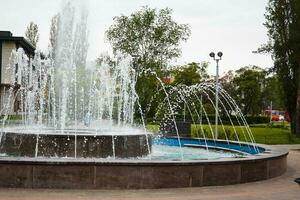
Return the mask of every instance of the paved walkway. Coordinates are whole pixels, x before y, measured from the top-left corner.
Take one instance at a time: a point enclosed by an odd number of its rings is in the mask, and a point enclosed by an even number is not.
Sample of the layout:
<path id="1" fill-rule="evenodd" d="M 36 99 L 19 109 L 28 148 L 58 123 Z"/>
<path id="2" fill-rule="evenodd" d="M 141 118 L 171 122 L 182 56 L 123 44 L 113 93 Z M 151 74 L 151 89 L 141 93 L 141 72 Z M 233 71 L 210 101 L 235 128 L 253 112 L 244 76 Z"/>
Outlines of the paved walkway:
<path id="1" fill-rule="evenodd" d="M 300 200 L 300 187 L 293 181 L 296 177 L 300 177 L 300 145 L 282 145 L 282 146 L 290 149 L 290 153 L 288 159 L 288 170 L 283 176 L 269 180 L 251 183 L 227 186 L 192 188 L 169 189 L 149 190 L 61 190 L 39 189 L 0 189 L 0 199 L 11 200 L 17 200 L 22 199 L 29 200 L 42 199 L 57 200 L 61 199 L 66 200 L 81 200 L 86 199 L 90 200 L 99 199 L 104 200 L 119 199 L 126 200 L 130 199 L 139 200 L 169 199 L 174 200 L 200 200 L 204 199 L 211 200 Z"/>

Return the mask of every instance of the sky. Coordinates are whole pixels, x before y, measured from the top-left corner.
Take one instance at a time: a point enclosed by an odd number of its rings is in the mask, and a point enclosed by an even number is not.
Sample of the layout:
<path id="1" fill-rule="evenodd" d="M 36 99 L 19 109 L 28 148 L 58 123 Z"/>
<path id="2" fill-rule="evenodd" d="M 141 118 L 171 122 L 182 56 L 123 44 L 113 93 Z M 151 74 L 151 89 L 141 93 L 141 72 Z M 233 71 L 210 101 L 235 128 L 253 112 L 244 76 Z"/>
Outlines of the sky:
<path id="1" fill-rule="evenodd" d="M 210 61 L 208 70 L 210 74 L 215 74 L 215 62 L 208 56 L 211 51 L 217 52 L 222 51 L 224 55 L 220 64 L 220 73 L 222 74 L 229 70 L 235 70 L 248 65 L 256 65 L 264 68 L 271 67 L 273 63 L 270 55 L 253 54 L 252 51 L 256 50 L 260 45 L 267 42 L 267 31 L 263 24 L 265 20 L 264 16 L 267 0 L 187 0 L 183 1 L 179 0 L 90 0 L 86 2 L 89 13 L 88 25 L 89 29 L 89 42 L 88 61 L 94 61 L 102 52 L 111 52 L 111 48 L 109 44 L 105 39 L 105 32 L 113 22 L 113 16 L 128 15 L 146 5 L 150 7 L 159 9 L 168 7 L 173 9 L 173 16 L 176 21 L 180 23 L 185 23 L 190 25 L 191 33 L 189 40 L 181 45 L 182 49 L 182 56 L 172 61 L 172 65 L 180 65 L 192 62 Z M 47 50 L 49 39 L 50 22 L 53 15 L 59 12 L 62 0 L 0 0 L 0 5 L 6 5 L 1 9 L 0 16 L 0 30 L 7 30 L 12 32 L 16 36 L 24 36 L 26 28 L 30 21 L 34 21 L 39 26 L 40 38 L 38 46 L 41 50 Z"/>

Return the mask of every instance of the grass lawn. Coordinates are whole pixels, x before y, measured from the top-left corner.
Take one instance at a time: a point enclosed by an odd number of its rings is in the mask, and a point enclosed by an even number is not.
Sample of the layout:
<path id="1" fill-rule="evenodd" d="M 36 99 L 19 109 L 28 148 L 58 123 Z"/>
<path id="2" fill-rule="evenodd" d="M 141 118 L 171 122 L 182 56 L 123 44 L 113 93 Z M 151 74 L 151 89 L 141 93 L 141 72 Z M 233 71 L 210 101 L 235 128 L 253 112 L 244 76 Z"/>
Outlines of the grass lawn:
<path id="1" fill-rule="evenodd" d="M 288 128 L 273 128 L 266 125 L 259 125 L 255 126 L 251 126 L 250 128 L 254 138 L 257 143 L 270 144 L 287 144 L 300 143 L 300 138 L 296 138 L 292 136 Z M 244 127 L 237 126 L 233 127 L 233 126 L 226 125 L 224 128 L 220 125 L 219 132 L 219 139 L 226 139 L 225 132 L 227 136 L 230 140 L 236 140 L 236 133 L 240 141 L 251 141 Z M 203 137 L 204 133 L 206 138 L 212 138 L 212 134 L 208 125 L 202 125 L 202 130 L 200 125 L 192 125 L 192 137 Z M 159 125 L 147 125 L 147 129 L 155 133 L 159 133 Z M 212 126 L 212 130 L 215 131 L 214 126 Z"/>

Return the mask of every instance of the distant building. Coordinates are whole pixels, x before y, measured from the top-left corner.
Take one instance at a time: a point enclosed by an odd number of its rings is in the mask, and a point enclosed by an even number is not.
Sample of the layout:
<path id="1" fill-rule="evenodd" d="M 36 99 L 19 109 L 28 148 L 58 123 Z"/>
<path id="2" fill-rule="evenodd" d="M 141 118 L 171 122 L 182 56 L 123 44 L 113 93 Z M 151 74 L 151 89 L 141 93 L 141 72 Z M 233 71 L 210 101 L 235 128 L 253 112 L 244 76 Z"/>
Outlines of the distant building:
<path id="1" fill-rule="evenodd" d="M 0 115 L 3 114 L 2 111 L 4 107 L 5 102 L 7 101 L 8 95 L 8 90 L 12 88 L 14 86 L 15 80 L 14 74 L 16 73 L 17 67 L 14 69 L 8 69 L 9 60 L 11 55 L 12 50 L 20 48 L 20 47 L 23 48 L 28 57 L 31 58 L 33 57 L 35 49 L 32 44 L 31 44 L 23 37 L 19 37 L 13 36 L 13 34 L 9 31 L 0 31 Z M 12 105 L 13 109 L 11 110 L 11 114 L 17 113 L 18 105 Z M 14 88 L 15 92 L 17 91 L 17 88 Z M 10 97 L 13 98 L 15 97 Z"/>

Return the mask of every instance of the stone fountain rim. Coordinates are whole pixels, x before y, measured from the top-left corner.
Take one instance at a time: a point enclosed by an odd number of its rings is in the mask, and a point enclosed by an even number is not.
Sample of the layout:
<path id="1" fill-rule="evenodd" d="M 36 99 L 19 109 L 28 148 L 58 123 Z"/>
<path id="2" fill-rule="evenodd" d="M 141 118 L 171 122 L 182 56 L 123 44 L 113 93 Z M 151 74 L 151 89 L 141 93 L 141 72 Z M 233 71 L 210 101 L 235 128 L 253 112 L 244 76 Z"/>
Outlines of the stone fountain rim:
<path id="1" fill-rule="evenodd" d="M 76 189 L 139 189 L 172 188 L 195 187 L 208 186 L 229 185 L 264 180 L 280 176 L 286 171 L 288 150 L 266 145 L 259 145 L 267 150 L 264 153 L 243 158 L 224 158 L 216 160 L 162 161 L 144 160 L 104 160 L 100 161 L 90 160 L 44 160 L 32 158 L 28 159 L 12 158 L 0 158 L 1 173 L 0 180 L 0 187 L 37 188 Z"/>
<path id="2" fill-rule="evenodd" d="M 42 158 L 20 157 L 0 157 L 0 164 L 19 164 L 42 165 L 78 165 L 89 166 L 94 165 L 99 166 L 103 165 L 104 166 L 108 165 L 119 166 L 152 166 L 163 165 L 161 166 L 170 165 L 197 165 L 201 164 L 208 165 L 213 165 L 243 163 L 249 163 L 258 161 L 271 160 L 281 158 L 287 156 L 289 152 L 287 149 L 271 146 L 261 144 L 259 147 L 264 148 L 265 152 L 255 155 L 248 155 L 247 157 L 231 158 L 208 159 L 206 160 L 157 160 L 119 159 L 114 160 L 105 158 L 101 159 L 97 158 L 98 159 L 86 158 L 82 159 L 68 158 Z"/>
<path id="3" fill-rule="evenodd" d="M 5 133 L 14 134 L 34 135 L 38 135 L 61 136 L 131 136 L 142 135 L 146 135 L 150 136 L 154 134 L 150 132 L 138 129 L 133 129 L 136 131 L 138 130 L 142 132 L 136 132 L 126 133 L 122 132 L 124 129 L 119 132 L 115 130 L 101 129 L 64 129 L 64 130 L 63 134 L 61 129 L 58 129 L 44 128 L 42 132 L 40 132 L 41 129 L 22 130 L 15 128 L 8 127 L 6 128 L 0 129 L 2 133 L 7 134 Z"/>

